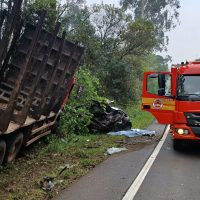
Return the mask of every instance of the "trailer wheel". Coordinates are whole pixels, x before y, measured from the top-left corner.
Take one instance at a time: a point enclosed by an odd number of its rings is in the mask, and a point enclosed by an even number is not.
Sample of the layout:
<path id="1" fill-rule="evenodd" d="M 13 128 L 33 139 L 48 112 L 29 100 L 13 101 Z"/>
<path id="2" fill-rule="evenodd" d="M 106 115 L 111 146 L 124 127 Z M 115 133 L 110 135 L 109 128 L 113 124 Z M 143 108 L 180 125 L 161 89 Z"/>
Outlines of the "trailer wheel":
<path id="1" fill-rule="evenodd" d="M 18 133 L 20 134 L 12 135 L 12 136 L 7 138 L 6 145 L 7 143 L 7 148 L 5 156 L 4 162 L 10 162 L 14 160 L 18 153 L 22 145 L 23 141 L 23 135 L 22 133 Z"/>
<path id="2" fill-rule="evenodd" d="M 0 164 L 1 166 L 4 160 L 4 158 L 6 151 L 6 144 L 4 140 L 0 140 Z"/>

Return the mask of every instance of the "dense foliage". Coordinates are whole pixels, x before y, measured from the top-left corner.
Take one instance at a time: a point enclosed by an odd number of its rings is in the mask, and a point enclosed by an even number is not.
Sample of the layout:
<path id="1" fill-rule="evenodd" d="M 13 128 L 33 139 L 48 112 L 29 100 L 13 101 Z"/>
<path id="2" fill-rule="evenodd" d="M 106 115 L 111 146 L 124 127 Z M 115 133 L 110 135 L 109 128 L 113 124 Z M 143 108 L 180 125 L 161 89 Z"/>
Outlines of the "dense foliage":
<path id="1" fill-rule="evenodd" d="M 97 92 L 97 88 L 99 87 L 99 83 L 98 79 L 91 75 L 91 73 L 89 70 L 82 68 L 77 73 L 77 81 L 72 92 L 71 92 L 69 101 L 65 107 L 63 114 L 60 121 L 60 129 L 62 133 L 62 129 L 63 130 L 70 134 L 76 133 L 77 134 L 85 134 L 89 132 L 88 127 L 86 127 L 90 124 L 90 120 L 92 116 L 92 114 L 90 113 L 88 108 L 93 100 L 101 101 L 104 99 L 98 95 Z"/>
<path id="2" fill-rule="evenodd" d="M 78 73 L 77 78 L 77 86 L 83 93 L 79 98 L 73 93 L 69 104 L 63 117 L 67 121 L 69 129 L 74 131 L 82 129 L 86 129 L 89 122 L 90 114 L 79 105 L 86 104 L 93 99 L 97 99 L 101 96 L 114 100 L 119 104 L 125 105 L 131 102 L 136 102 L 140 99 L 142 77 L 143 71 L 148 69 L 155 70 L 168 70 L 167 65 L 169 58 L 164 58 L 155 54 L 159 51 L 166 49 L 167 41 L 166 32 L 174 28 L 178 19 L 179 0 L 164 0 L 160 1 L 148 0 L 121 0 L 120 6 L 110 5 L 102 3 L 88 6 L 84 0 L 24 0 L 22 16 L 25 22 L 30 21 L 35 22 L 36 13 L 43 9 L 47 11 L 48 17 L 46 24 L 46 28 L 51 30 L 57 21 L 60 21 L 62 29 L 66 31 L 68 40 L 79 41 L 85 48 L 85 54 L 81 62 L 81 69 Z M 9 10 L 10 6 L 14 0 L 1 0 L 0 10 L 7 9 Z M 74 114 L 74 118 L 69 116 Z M 77 87 L 74 91 L 77 92 Z"/>
<path id="3" fill-rule="evenodd" d="M 130 10 L 134 13 L 136 19 L 139 18 L 150 21 L 154 24 L 155 30 L 156 39 L 158 40 L 158 49 L 165 49 L 167 44 L 168 44 L 168 38 L 165 34 L 166 31 L 169 31 L 175 27 L 178 20 L 179 13 L 178 12 L 179 7 L 180 9 L 180 4 L 179 0 L 128 0 L 121 0 L 120 2 L 123 7 Z"/>
<path id="4" fill-rule="evenodd" d="M 68 39 L 78 41 L 85 46 L 85 54 L 83 59 L 84 67 L 88 69 L 92 75 L 98 78 L 101 86 L 98 90 L 99 94 L 115 100 L 121 103 L 127 103 L 134 100 L 138 95 L 138 88 L 142 78 L 142 72 L 145 70 L 144 65 L 149 66 L 153 63 L 154 69 L 158 70 L 160 66 L 166 65 L 166 59 L 162 58 L 156 60 L 154 53 L 159 49 L 166 47 L 166 43 L 164 42 L 165 32 L 170 30 L 175 27 L 175 23 L 178 17 L 178 9 L 180 6 L 178 0 L 166 1 L 168 0 L 160 1 L 144 0 L 140 1 L 136 0 L 121 0 L 121 6 L 117 6 L 104 4 L 95 4 L 89 7 L 84 0 L 71 0 L 65 1 L 57 0 L 25 0 L 23 4 L 23 11 L 22 15 L 25 21 L 34 21 L 35 13 L 39 13 L 39 10 L 44 9 L 48 12 L 47 28 L 51 30 L 56 21 L 60 21 L 62 25 L 62 30 L 66 30 Z M 8 0 L 1 0 L 1 10 L 9 6 Z"/>

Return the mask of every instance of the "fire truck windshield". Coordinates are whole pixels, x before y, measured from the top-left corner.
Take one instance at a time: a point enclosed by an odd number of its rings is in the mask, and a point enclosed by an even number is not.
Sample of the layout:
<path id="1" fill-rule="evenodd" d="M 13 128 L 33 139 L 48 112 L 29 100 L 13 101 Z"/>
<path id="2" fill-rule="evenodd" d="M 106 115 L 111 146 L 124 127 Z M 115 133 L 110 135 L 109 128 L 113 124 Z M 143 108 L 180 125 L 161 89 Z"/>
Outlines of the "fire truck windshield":
<path id="1" fill-rule="evenodd" d="M 200 75 L 179 75 L 178 79 L 177 94 L 177 99 L 182 100 L 200 101 Z"/>

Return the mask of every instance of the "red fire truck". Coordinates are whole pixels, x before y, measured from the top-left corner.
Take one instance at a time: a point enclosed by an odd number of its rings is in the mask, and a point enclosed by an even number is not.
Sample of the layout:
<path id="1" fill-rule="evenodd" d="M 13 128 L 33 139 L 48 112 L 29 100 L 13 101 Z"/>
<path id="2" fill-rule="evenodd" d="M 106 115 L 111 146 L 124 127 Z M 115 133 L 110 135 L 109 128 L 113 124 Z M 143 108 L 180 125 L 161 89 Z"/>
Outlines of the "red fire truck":
<path id="1" fill-rule="evenodd" d="M 184 146 L 183 144 L 187 141 L 196 140 L 200 140 L 200 62 L 186 62 L 174 68 L 172 65 L 171 72 L 155 72 L 153 71 L 144 73 L 143 85 L 142 94 L 142 109 L 151 113 L 157 119 L 159 123 L 164 124 L 170 124 L 173 139 L 174 143 L 174 149 L 178 149 Z"/>

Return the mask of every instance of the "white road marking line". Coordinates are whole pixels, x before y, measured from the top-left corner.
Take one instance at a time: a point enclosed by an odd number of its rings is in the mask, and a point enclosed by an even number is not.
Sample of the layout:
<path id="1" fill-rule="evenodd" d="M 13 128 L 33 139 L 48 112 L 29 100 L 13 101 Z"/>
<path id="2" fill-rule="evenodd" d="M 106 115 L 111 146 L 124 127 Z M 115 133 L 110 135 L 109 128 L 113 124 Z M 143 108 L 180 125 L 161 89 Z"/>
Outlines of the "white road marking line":
<path id="1" fill-rule="evenodd" d="M 169 125 L 168 125 L 164 133 L 162 138 L 156 147 L 151 155 L 142 169 L 130 187 L 125 195 L 122 200 L 133 200 L 136 194 L 144 180 L 149 171 L 157 156 L 165 141 L 168 134 L 169 129 Z"/>

